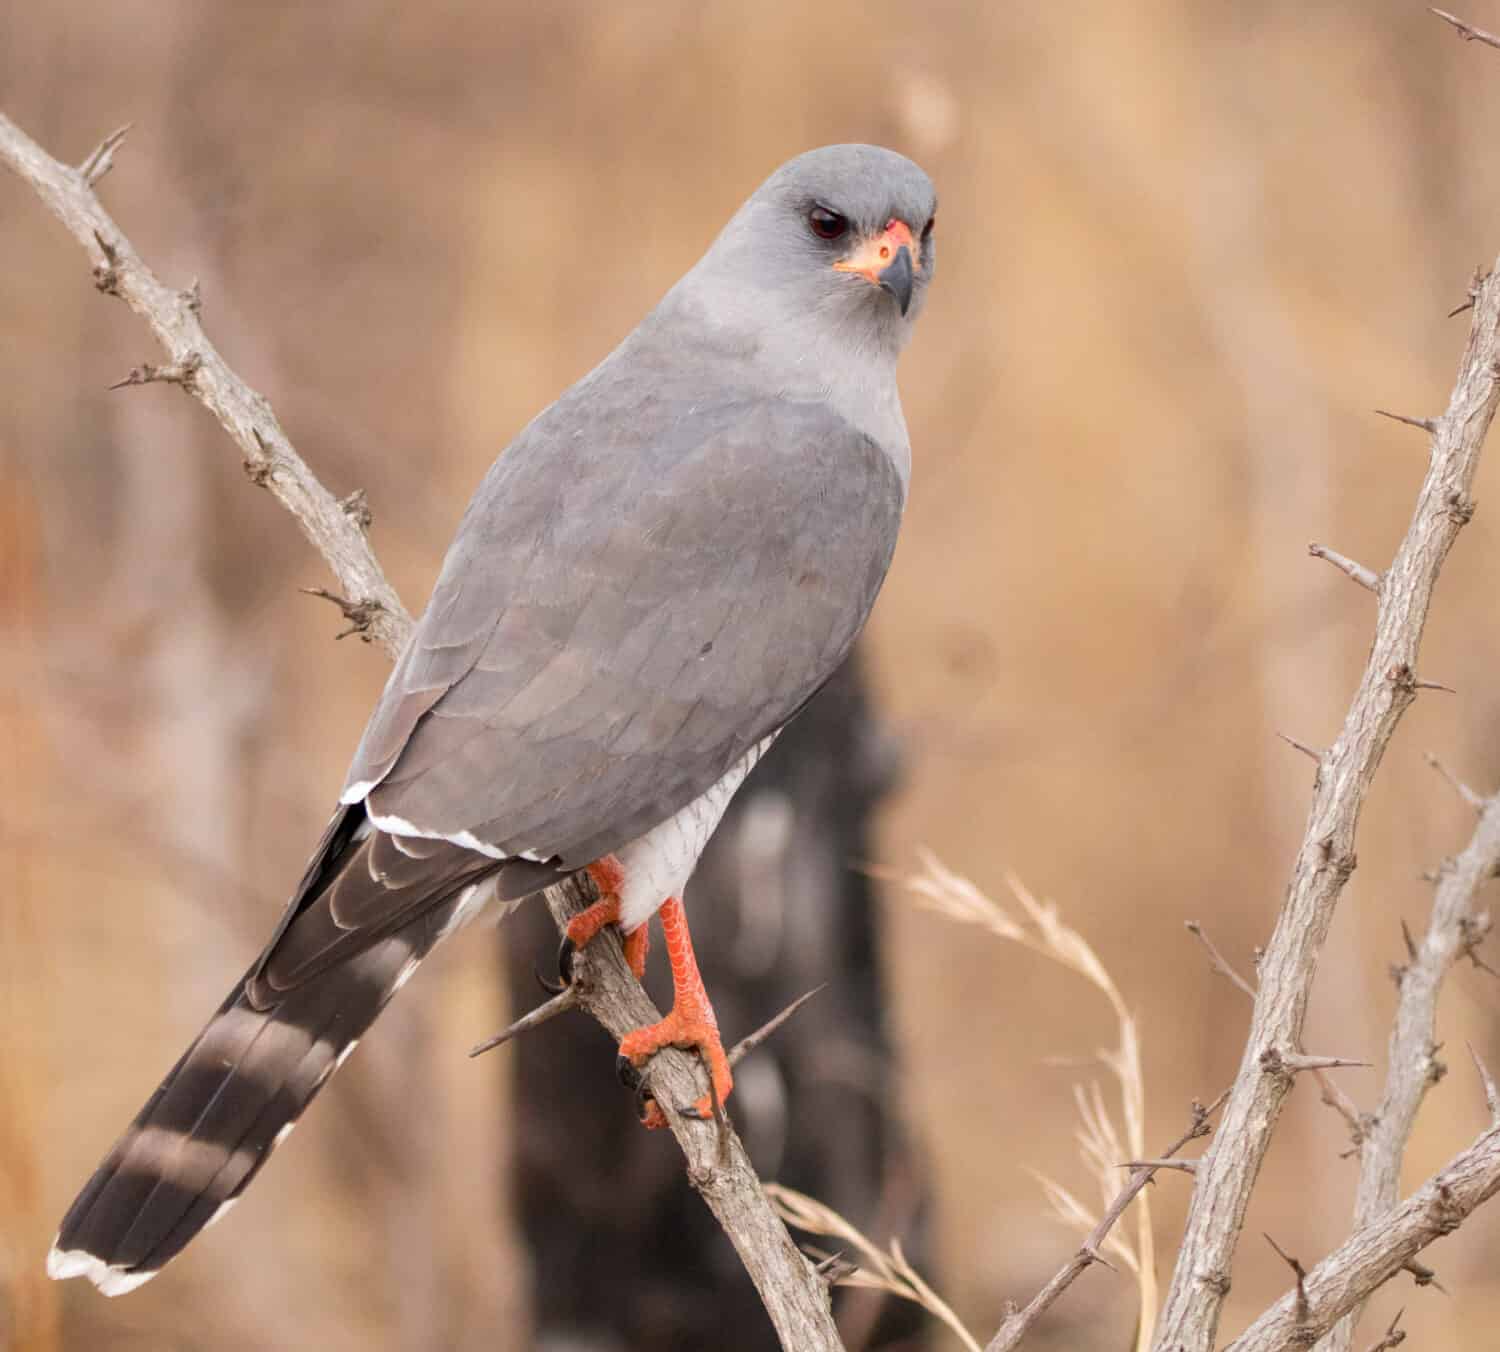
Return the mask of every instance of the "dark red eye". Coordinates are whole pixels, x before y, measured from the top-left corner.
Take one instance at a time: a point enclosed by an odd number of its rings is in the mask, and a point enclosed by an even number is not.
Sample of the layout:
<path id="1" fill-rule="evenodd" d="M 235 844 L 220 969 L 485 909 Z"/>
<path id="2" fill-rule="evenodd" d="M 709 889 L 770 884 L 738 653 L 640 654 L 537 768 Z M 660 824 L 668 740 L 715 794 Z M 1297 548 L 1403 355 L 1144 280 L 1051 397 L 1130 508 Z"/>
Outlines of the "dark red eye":
<path id="1" fill-rule="evenodd" d="M 843 236 L 849 230 L 849 222 L 846 217 L 821 206 L 815 206 L 809 211 L 808 220 L 810 227 L 817 236 L 825 240 L 834 240 Z"/>

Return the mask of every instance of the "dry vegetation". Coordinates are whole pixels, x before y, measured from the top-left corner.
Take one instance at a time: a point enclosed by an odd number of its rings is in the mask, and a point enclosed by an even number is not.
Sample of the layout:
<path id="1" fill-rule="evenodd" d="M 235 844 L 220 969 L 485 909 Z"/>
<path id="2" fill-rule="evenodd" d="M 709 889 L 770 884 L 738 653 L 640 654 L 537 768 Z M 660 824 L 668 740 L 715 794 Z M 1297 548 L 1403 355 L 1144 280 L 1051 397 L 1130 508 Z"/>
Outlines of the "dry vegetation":
<path id="1" fill-rule="evenodd" d="M 920 842 L 985 885 L 1009 868 L 1067 902 L 1068 920 L 1109 961 L 1127 1085 L 1120 1149 L 1138 1157 L 1235 1075 L 1246 1008 L 1181 927 L 1196 918 L 1241 972 L 1267 938 L 1304 822 L 1309 766 L 1272 734 L 1330 742 L 1368 649 L 1369 599 L 1304 551 L 1319 538 L 1368 563 L 1386 559 L 1404 528 L 1423 463 L 1419 434 L 1370 416 L 1371 405 L 1436 414 L 1450 384 L 1465 321 L 1444 318 L 1497 241 L 1497 58 L 1396 3 L 993 6 L 925 14 L 907 5 L 653 5 L 653 21 L 595 7 L 112 4 L 0 14 L 0 104 L 56 152 L 78 160 L 108 127 L 133 119 L 129 170 L 108 180 L 109 203 L 169 279 L 199 279 L 212 331 L 338 493 L 366 489 L 380 553 L 402 596 L 421 597 L 466 495 L 499 444 L 618 337 L 685 266 L 756 175 L 807 143 L 856 137 L 895 143 L 927 164 L 943 192 L 941 279 L 903 381 L 919 461 L 908 528 L 871 636 L 877 674 L 906 744 L 911 778 L 887 825 L 885 857 L 907 859 Z M 13 183 L 0 185 L 5 400 L 0 405 L 0 1030 L 0 1309 L 26 1347 L 495 1347 L 495 1330 L 522 1327 L 520 1250 L 499 1197 L 506 1111 L 495 1068 L 462 1055 L 500 1016 L 482 939 L 433 964 L 243 1207 L 159 1282 L 121 1303 L 41 1282 L 39 1257 L 70 1191 L 243 962 L 301 863 L 384 668 L 354 643 L 329 648 L 328 614 L 294 590 L 324 579 L 285 517 L 228 466 L 216 427 L 169 388 L 104 392 L 153 351 L 129 315 L 98 300 L 72 247 Z M 887 934 L 912 1121 L 933 1161 L 940 1288 L 962 1326 L 984 1331 L 1052 1274 L 1072 1237 L 1040 1205 L 1034 1172 L 1075 1198 L 1095 1185 L 1072 1140 L 1077 1066 L 1101 1038 L 1101 1008 L 1048 964 L 892 903 Z M 1385 759 L 1312 1001 L 1306 1044 L 1377 1063 L 1341 1080 L 1357 1113 L 1377 1105 L 1405 921 L 1420 935 L 1435 867 L 1472 829 L 1468 808 L 1422 765 L 1429 749 L 1475 785 L 1500 783 L 1491 462 L 1475 486 L 1481 510 L 1445 572 L 1421 673 L 1456 688 L 1418 701 Z M 1247 1222 L 1311 1264 L 1348 1234 L 1359 1168 L 1343 1121 L 1306 1084 L 1291 1098 Z M 1447 1291 L 1386 1289 L 1354 1346 L 1375 1342 L 1400 1304 L 1413 1346 L 1488 1349 L 1500 1314 L 1500 1216 L 1483 1213 L 1429 1256 Z M 1028 1348 L 1117 1349 L 1130 1339 L 1142 1288 L 1095 1272 L 1034 1331 Z M 1470 1141 L 1480 1122 L 1473 1082 L 1457 1072 L 1432 1087 L 1403 1172 L 1408 1190 Z M 1499 1063 L 1493 977 L 1461 966 L 1450 980 L 1436 1038 Z M 1288 1289 L 1286 1266 L 1248 1242 L 1235 1265 L 1226 1337 Z M 1189 1188 L 1166 1175 L 1131 1220 L 1133 1253 L 1174 1253 Z"/>

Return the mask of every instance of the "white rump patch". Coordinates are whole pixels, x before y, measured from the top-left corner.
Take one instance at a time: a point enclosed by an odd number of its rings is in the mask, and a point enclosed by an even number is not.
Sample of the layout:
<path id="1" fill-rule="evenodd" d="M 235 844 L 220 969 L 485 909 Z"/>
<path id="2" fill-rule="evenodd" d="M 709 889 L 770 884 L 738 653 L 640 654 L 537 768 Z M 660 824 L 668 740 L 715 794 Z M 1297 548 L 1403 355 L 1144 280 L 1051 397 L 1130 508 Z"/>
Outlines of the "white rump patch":
<path id="1" fill-rule="evenodd" d="M 450 833 L 422 828 L 394 814 L 375 814 L 366 803 L 366 810 L 370 821 L 380 830 L 390 835 L 442 840 L 496 860 L 504 860 L 510 857 L 494 846 L 480 840 L 468 830 Z"/>
<path id="2" fill-rule="evenodd" d="M 48 1276 L 54 1280 L 64 1280 L 82 1276 L 86 1278 L 106 1296 L 112 1297 L 125 1294 L 143 1284 L 156 1275 L 157 1270 L 133 1271 L 110 1265 L 83 1250 L 60 1251 L 54 1242 L 47 1259 L 46 1267 Z"/>

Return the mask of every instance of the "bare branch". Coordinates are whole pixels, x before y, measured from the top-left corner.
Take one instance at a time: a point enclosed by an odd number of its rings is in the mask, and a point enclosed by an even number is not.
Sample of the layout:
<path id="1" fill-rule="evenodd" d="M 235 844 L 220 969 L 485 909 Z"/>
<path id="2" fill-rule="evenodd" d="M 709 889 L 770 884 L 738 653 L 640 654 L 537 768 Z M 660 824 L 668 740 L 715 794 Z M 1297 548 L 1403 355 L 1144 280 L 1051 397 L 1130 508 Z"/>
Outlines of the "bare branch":
<path id="1" fill-rule="evenodd" d="M 734 1245 L 771 1318 L 783 1348 L 804 1352 L 843 1352 L 830 1310 L 827 1286 L 812 1263 L 797 1248 L 774 1209 L 732 1127 L 690 1119 L 676 1105 L 693 1105 L 704 1092 L 705 1076 L 697 1056 L 670 1047 L 657 1054 L 650 1064 L 651 1089 L 685 1155 L 688 1181 L 703 1198 Z M 631 972 L 617 937 L 608 929 L 573 957 L 573 984 L 580 1007 L 618 1039 L 633 1029 L 658 1021 L 660 1015 Z M 582 872 L 549 889 L 545 896 L 560 932 L 565 932 L 568 920 L 597 898 L 587 874 Z"/>
<path id="2" fill-rule="evenodd" d="M 1428 764 L 1442 776 L 1467 804 L 1477 812 L 1482 812 L 1486 804 L 1484 798 L 1450 771 L 1435 755 L 1427 752 L 1425 758 Z"/>
<path id="3" fill-rule="evenodd" d="M 165 365 L 139 367 L 122 384 L 138 384 L 153 380 L 174 380 L 206 406 L 240 447 L 252 480 L 268 487 L 291 514 L 338 579 L 342 593 L 356 605 L 372 607 L 367 633 L 394 656 L 402 649 L 412 624 L 357 524 L 307 467 L 283 432 L 268 402 L 233 372 L 200 326 L 197 290 L 179 291 L 165 286 L 148 267 L 101 204 L 92 187 L 109 168 L 124 132 L 113 133 L 77 170 L 54 159 L 0 113 L 0 160 L 33 188 L 47 206 L 95 260 L 95 284 L 102 292 L 122 298 L 147 324 L 169 357 Z"/>
<path id="4" fill-rule="evenodd" d="M 1220 1129 L 1200 1163 L 1179 1257 L 1163 1306 L 1154 1347 L 1175 1352 L 1207 1352 L 1213 1344 L 1249 1199 L 1291 1082 L 1290 1076 L 1263 1073 L 1259 1062 L 1266 1049 L 1299 1047 L 1316 964 L 1337 903 L 1356 863 L 1355 844 L 1362 804 L 1396 726 L 1414 698 L 1420 641 L 1441 565 L 1473 509 L 1471 490 L 1485 436 L 1500 398 L 1500 286 L 1491 276 L 1480 283 L 1455 389 L 1435 431 L 1428 468 L 1407 533 L 1381 580 L 1374 640 L 1361 681 L 1337 739 L 1322 759 L 1302 840 L 1278 922 L 1260 963 L 1255 1010 L 1241 1065 Z"/>
<path id="5" fill-rule="evenodd" d="M 1430 12 L 1455 28 L 1460 36 L 1466 41 L 1477 41 L 1495 48 L 1500 48 L 1500 37 L 1472 25 L 1445 10 L 1429 6 Z"/>
<path id="6" fill-rule="evenodd" d="M 1315 542 L 1308 545 L 1309 555 L 1326 560 L 1358 584 L 1374 593 L 1379 594 L 1381 579 L 1379 574 L 1330 548 Z"/>
<path id="7" fill-rule="evenodd" d="M 1024 1308 L 1010 1310 L 983 1352 L 1009 1352 L 1019 1344 L 1038 1320 L 1087 1267 L 1104 1262 L 1101 1252 L 1108 1233 L 1136 1196 L 1162 1167 L 1187 1144 L 1210 1133 L 1209 1119 L 1228 1098 L 1231 1091 L 1227 1090 L 1206 1107 L 1194 1102 L 1192 1122 L 1188 1129 L 1164 1151 L 1159 1159 L 1133 1165 L 1130 1177 L 1093 1230 L 1071 1257 Z"/>
<path id="8" fill-rule="evenodd" d="M 1184 926 L 1199 940 L 1207 952 L 1212 969 L 1226 978 L 1253 1001 L 1255 997 L 1255 988 L 1231 966 L 1203 930 L 1198 921 L 1187 921 Z"/>
<path id="9" fill-rule="evenodd" d="M 1310 1270 L 1295 1290 L 1277 1302 L 1223 1352 L 1281 1352 L 1289 1347 L 1309 1345 L 1384 1282 L 1401 1272 L 1426 1245 L 1458 1228 L 1474 1209 L 1500 1191 L 1500 1126 L 1492 1126 L 1405 1201 L 1362 1225 L 1344 1244 Z"/>
<path id="10" fill-rule="evenodd" d="M 1379 1105 L 1364 1119 L 1360 1148 L 1360 1176 L 1356 1194 L 1355 1225 L 1366 1226 L 1394 1206 L 1399 1196 L 1401 1167 L 1405 1150 L 1427 1092 L 1438 1079 L 1436 1013 L 1441 984 L 1454 963 L 1462 957 L 1474 928 L 1473 906 L 1479 889 L 1500 865 L 1500 797 L 1478 801 L 1481 811 L 1472 836 L 1463 851 L 1443 870 L 1436 887 L 1426 935 L 1418 943 L 1402 923 L 1409 958 L 1401 976 L 1397 1009 L 1388 1046 L 1386 1079 Z M 1349 1352 L 1363 1301 L 1326 1339 L 1326 1352 Z M 1472 791 L 1452 780 L 1468 802 Z M 1481 1067 L 1487 1095 L 1491 1086 Z"/>
<path id="11" fill-rule="evenodd" d="M 287 440 L 268 402 L 230 369 L 199 325 L 196 286 L 184 293 L 166 288 L 146 266 L 95 196 L 87 173 L 54 160 L 0 114 L 0 159 L 28 183 L 85 248 L 98 254 L 94 283 L 104 292 L 121 297 L 147 322 L 180 373 L 192 362 L 191 380 L 178 380 L 212 412 L 244 453 L 246 474 L 275 493 L 337 576 L 344 594 L 314 591 L 339 606 L 358 631 L 377 640 L 393 658 L 401 651 L 413 624 L 365 539 L 360 498 L 337 500 L 316 478 Z M 723 1226 L 759 1292 L 783 1347 L 801 1352 L 842 1352 L 823 1281 L 795 1245 L 767 1199 L 738 1139 L 725 1120 L 722 1132 L 690 1121 L 671 1106 L 698 1098 L 696 1059 L 672 1048 L 654 1058 L 651 1077 L 669 1124 L 686 1155 L 688 1177 Z M 576 1003 L 617 1037 L 660 1017 L 630 972 L 616 937 L 602 937 L 574 958 Z M 547 901 L 560 927 L 592 898 L 582 873 L 547 891 Z M 84 164 L 97 182 L 119 140 L 118 135 Z M 531 1027 L 561 1011 L 561 995 L 519 1022 Z"/>

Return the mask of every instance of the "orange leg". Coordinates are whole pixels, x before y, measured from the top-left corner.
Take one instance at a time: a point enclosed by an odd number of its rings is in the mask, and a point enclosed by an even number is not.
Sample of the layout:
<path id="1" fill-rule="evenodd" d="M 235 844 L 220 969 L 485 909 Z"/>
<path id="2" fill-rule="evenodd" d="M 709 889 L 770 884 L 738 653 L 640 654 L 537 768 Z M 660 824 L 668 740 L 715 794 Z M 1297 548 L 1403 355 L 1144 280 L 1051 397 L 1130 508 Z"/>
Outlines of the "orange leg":
<path id="1" fill-rule="evenodd" d="M 623 881 L 623 870 L 613 855 L 607 855 L 586 868 L 600 894 L 600 899 L 570 920 L 566 933 L 574 948 L 581 949 L 591 942 L 605 926 L 619 923 L 619 889 Z M 625 956 L 638 981 L 643 977 L 649 945 L 649 926 L 644 924 L 622 938 Z"/>
<path id="2" fill-rule="evenodd" d="M 697 964 L 681 899 L 671 896 L 659 910 L 675 988 L 672 1011 L 657 1024 L 637 1029 L 623 1038 L 618 1051 L 639 1070 L 643 1069 L 655 1052 L 668 1045 L 699 1051 L 707 1063 L 720 1105 L 726 1101 L 734 1083 L 713 1012 Z M 651 1102 L 642 1121 L 650 1128 L 665 1126 L 667 1121 L 658 1104 Z M 693 1108 L 696 1115 L 705 1119 L 713 1115 L 711 1097 L 705 1094 Z"/>

